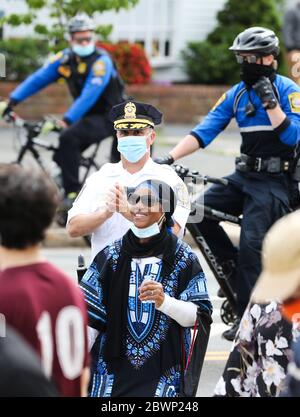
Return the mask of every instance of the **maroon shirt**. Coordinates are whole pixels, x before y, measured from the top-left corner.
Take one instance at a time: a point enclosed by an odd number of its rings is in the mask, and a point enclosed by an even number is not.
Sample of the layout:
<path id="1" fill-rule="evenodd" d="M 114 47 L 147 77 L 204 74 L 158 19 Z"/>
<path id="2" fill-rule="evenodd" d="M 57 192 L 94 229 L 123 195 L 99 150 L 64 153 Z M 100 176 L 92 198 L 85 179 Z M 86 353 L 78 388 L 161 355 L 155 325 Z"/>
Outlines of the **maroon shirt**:
<path id="1" fill-rule="evenodd" d="M 0 273 L 0 313 L 4 314 L 7 323 L 19 331 L 39 355 L 46 375 L 52 378 L 62 396 L 80 396 L 80 377 L 83 368 L 89 365 L 88 361 L 87 332 L 87 320 L 86 309 L 81 290 L 72 282 L 70 278 L 48 262 L 42 262 L 34 264 L 6 269 Z"/>

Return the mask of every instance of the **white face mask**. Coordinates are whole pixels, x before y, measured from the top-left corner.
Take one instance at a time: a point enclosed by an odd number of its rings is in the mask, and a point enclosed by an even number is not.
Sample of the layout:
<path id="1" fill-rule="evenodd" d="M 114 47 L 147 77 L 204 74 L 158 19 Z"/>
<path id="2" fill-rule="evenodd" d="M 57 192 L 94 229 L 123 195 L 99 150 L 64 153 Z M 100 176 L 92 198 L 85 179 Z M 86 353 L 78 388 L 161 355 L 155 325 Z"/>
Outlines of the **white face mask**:
<path id="1" fill-rule="evenodd" d="M 153 224 L 145 228 L 139 228 L 134 225 L 132 222 L 130 228 L 136 237 L 141 238 L 146 238 L 154 236 L 160 233 L 160 226 L 162 223 L 165 217 L 164 213 L 159 220 Z"/>
<path id="2" fill-rule="evenodd" d="M 95 50 L 95 43 L 93 42 L 91 42 L 87 45 L 83 45 L 74 43 L 72 46 L 72 48 L 75 54 L 81 57 L 85 57 L 91 55 Z"/>

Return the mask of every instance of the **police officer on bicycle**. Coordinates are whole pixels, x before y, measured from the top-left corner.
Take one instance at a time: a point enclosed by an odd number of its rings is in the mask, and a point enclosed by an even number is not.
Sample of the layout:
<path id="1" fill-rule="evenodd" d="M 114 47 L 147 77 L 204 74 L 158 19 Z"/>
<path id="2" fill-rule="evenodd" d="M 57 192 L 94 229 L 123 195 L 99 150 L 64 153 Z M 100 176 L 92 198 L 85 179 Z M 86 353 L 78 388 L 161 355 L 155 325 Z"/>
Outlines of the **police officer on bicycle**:
<path id="1" fill-rule="evenodd" d="M 235 85 L 221 97 L 202 122 L 195 127 L 167 156 L 160 158 L 155 162 L 171 164 L 176 160 L 208 145 L 228 124 L 232 118 L 236 119 L 242 137 L 241 154 L 236 160 L 236 171 L 227 177 L 230 184 L 226 187 L 214 185 L 205 194 L 204 199 L 206 206 L 238 216 L 243 215 L 240 240 L 239 252 L 233 245 L 223 229 L 216 221 L 205 219 L 198 225 L 221 265 L 229 270 L 231 265 L 237 264 L 237 272 L 231 271 L 235 279 L 238 307 L 238 318 L 232 328 L 222 334 L 228 340 L 233 340 L 241 317 L 249 300 L 250 294 L 261 271 L 261 245 L 266 232 L 276 220 L 290 211 L 293 194 L 298 194 L 298 184 L 295 180 L 297 145 L 300 139 L 300 87 L 288 78 L 276 74 L 277 64 L 276 59 L 279 53 L 279 40 L 273 31 L 263 27 L 251 27 L 239 34 L 229 49 L 234 52 L 238 63 L 241 67 L 241 82 Z"/>
<path id="2" fill-rule="evenodd" d="M 124 101 L 124 87 L 113 62 L 109 55 L 103 50 L 97 48 L 95 42 L 95 24 L 86 14 L 80 13 L 69 21 L 70 47 L 58 53 L 44 66 L 38 70 L 29 77 L 11 93 L 9 101 L 4 111 L 4 115 L 11 111 L 15 106 L 51 83 L 61 78 L 65 79 L 74 101 L 65 114 L 60 124 L 63 129 L 60 135 L 59 148 L 54 159 L 62 169 L 62 177 L 67 207 L 74 199 L 81 186 L 79 182 L 79 165 L 81 153 L 93 143 L 96 143 L 109 136 L 115 136 L 111 154 L 111 162 L 116 162 L 120 159 L 117 149 L 117 142 L 113 123 L 109 121 L 107 115 L 112 106 Z"/>

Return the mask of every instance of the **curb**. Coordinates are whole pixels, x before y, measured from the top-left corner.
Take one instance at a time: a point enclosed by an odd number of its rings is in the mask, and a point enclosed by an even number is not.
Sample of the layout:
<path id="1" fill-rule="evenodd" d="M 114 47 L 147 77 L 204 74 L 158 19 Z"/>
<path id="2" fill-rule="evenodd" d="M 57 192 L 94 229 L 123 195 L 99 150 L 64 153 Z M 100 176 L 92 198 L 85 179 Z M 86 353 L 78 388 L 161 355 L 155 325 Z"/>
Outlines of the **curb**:
<path id="1" fill-rule="evenodd" d="M 47 248 L 71 247 L 87 247 L 87 245 L 84 240 L 83 238 L 73 238 L 69 237 L 65 228 L 60 228 L 56 226 L 52 226 L 46 233 L 46 237 L 43 243 L 43 246 Z"/>

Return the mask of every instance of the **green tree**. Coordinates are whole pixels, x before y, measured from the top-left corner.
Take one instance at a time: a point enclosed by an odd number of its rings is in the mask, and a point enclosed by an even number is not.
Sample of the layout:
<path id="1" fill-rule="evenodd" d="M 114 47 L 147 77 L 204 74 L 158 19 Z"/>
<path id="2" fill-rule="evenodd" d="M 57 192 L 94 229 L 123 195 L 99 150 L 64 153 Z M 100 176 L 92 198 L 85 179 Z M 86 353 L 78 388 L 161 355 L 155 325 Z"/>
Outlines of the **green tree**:
<path id="1" fill-rule="evenodd" d="M 254 26 L 262 26 L 272 29 L 280 38 L 281 28 L 281 9 L 283 4 L 283 0 L 253 0 L 246 2 L 239 0 L 228 0 L 225 5 L 223 10 L 218 13 L 217 18 L 217 26 L 208 36 L 206 40 L 202 42 L 190 42 L 182 53 L 185 63 L 185 68 L 191 82 L 195 83 L 218 84 L 232 84 L 238 81 L 240 69 L 237 64 L 233 53 L 228 50 L 237 34 L 249 27 Z M 284 72 L 284 67 L 282 63 L 279 71 Z M 279 61 L 283 61 L 280 54 Z"/>
<path id="2" fill-rule="evenodd" d="M 12 26 L 29 25 L 33 24 L 35 33 L 41 38 L 49 40 L 53 50 L 59 50 L 66 46 L 65 36 L 68 20 L 79 12 L 84 12 L 91 16 L 95 13 L 102 13 L 108 10 L 114 10 L 127 9 L 137 4 L 138 0 L 25 0 L 28 7 L 27 13 L 23 14 L 14 13 L 0 19 L 0 25 L 7 24 Z M 112 30 L 112 25 L 104 25 L 97 27 L 96 31 L 105 41 Z M 45 10 L 49 16 L 49 25 L 40 24 L 38 13 Z"/>
<path id="3" fill-rule="evenodd" d="M 0 40 L 0 53 L 4 54 L 6 58 L 6 81 L 19 81 L 23 80 L 41 66 L 46 58 L 49 51 L 48 44 L 44 40 L 29 38 L 22 38 L 18 39 Z"/>

